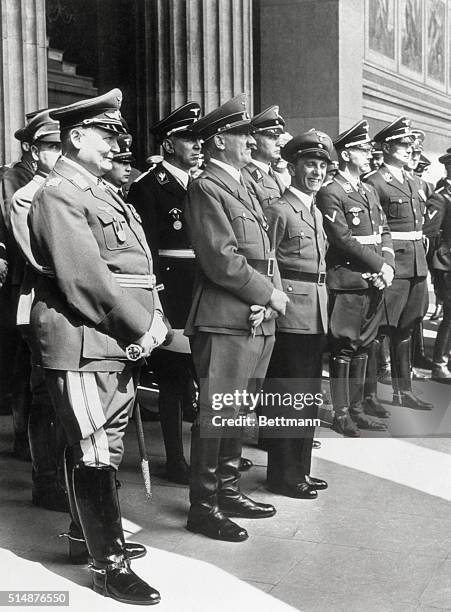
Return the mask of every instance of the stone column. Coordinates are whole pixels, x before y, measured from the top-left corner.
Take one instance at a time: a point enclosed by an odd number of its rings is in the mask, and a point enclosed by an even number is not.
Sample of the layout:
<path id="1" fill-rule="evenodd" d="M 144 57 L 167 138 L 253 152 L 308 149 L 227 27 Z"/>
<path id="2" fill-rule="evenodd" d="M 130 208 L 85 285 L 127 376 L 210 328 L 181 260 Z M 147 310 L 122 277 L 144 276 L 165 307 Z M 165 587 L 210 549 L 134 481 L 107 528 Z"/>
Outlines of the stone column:
<path id="1" fill-rule="evenodd" d="M 289 131 L 295 134 L 313 127 L 329 133 L 333 137 L 362 118 L 362 72 L 364 41 L 364 2 L 360 0 L 309 0 L 259 0 L 259 36 L 260 58 L 259 75 L 260 89 L 259 93 L 261 109 L 273 104 L 279 104 L 281 113 L 287 121 Z"/>
<path id="2" fill-rule="evenodd" d="M 47 107 L 47 70 L 46 47 L 45 0 L 0 0 L 1 57 L 0 72 L 0 107 L 2 115 L 0 122 L 0 164 L 9 163 L 20 157 L 20 146 L 13 133 L 24 124 L 26 113 Z"/>
<path id="3" fill-rule="evenodd" d="M 199 101 L 205 114 L 234 95 L 243 91 L 248 93 L 251 108 L 253 98 L 252 75 L 253 65 L 252 42 L 252 0 L 144 0 L 137 24 L 144 33 L 143 38 L 144 48 L 137 57 L 140 85 L 139 89 L 141 125 L 146 128 L 176 107 L 190 100 Z M 154 151 L 153 143 L 149 141 L 147 151 Z"/>

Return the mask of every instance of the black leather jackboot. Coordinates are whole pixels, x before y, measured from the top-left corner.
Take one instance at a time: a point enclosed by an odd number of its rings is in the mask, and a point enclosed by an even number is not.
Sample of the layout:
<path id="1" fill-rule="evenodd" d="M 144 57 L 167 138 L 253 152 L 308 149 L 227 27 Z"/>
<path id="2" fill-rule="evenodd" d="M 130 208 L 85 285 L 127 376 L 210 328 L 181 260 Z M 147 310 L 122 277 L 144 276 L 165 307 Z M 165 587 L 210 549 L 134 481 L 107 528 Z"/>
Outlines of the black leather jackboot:
<path id="1" fill-rule="evenodd" d="M 349 393 L 349 382 L 350 360 L 342 357 L 331 356 L 329 361 L 330 379 L 330 389 L 332 402 L 334 410 L 334 416 L 331 428 L 338 433 L 348 437 L 359 437 L 360 433 L 358 427 L 352 419 L 349 413 L 350 400 Z"/>
<path id="2" fill-rule="evenodd" d="M 116 470 L 112 467 L 97 467 L 75 466 L 73 470 L 73 484 L 76 506 L 89 553 L 92 560 L 91 568 L 94 591 L 123 603 L 145 605 L 157 604 L 161 599 L 158 591 L 149 585 L 132 571 L 126 554 L 116 482 Z"/>
<path id="3" fill-rule="evenodd" d="M 362 353 L 352 357 L 349 372 L 349 382 L 350 404 L 349 413 L 352 419 L 360 429 L 382 431 L 387 429 L 386 424 L 371 416 L 365 414 L 363 407 L 365 378 L 366 374 L 367 360 L 367 353 Z"/>
<path id="4" fill-rule="evenodd" d="M 75 495 L 73 485 L 73 477 L 74 461 L 72 448 L 67 446 L 64 453 L 64 469 L 71 521 L 69 531 L 61 534 L 60 537 L 67 537 L 69 545 L 69 561 L 73 564 L 85 564 L 89 562 L 89 553 L 83 533 L 75 499 Z M 130 560 L 143 557 L 147 554 L 147 550 L 145 546 L 137 543 L 125 542 L 125 548 L 126 556 Z"/>

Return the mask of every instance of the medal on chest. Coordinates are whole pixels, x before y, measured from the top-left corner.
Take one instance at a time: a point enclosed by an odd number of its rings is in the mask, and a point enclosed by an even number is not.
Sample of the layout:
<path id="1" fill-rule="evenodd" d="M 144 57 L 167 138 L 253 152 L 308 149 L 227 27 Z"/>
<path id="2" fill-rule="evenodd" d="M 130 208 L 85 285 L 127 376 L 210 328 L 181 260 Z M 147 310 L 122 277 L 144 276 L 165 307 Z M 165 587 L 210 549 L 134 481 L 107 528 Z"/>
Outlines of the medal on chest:
<path id="1" fill-rule="evenodd" d="M 357 207 L 354 207 L 350 208 L 350 212 L 351 212 L 353 216 L 352 221 L 351 221 L 354 226 L 356 226 L 360 225 L 361 221 L 359 217 L 359 213 L 363 210 L 361 208 Z"/>
<path id="2" fill-rule="evenodd" d="M 182 220 L 182 212 L 179 208 L 174 208 L 169 211 L 169 215 L 172 222 L 172 226 L 174 230 L 178 231 L 182 229 L 183 225 Z"/>

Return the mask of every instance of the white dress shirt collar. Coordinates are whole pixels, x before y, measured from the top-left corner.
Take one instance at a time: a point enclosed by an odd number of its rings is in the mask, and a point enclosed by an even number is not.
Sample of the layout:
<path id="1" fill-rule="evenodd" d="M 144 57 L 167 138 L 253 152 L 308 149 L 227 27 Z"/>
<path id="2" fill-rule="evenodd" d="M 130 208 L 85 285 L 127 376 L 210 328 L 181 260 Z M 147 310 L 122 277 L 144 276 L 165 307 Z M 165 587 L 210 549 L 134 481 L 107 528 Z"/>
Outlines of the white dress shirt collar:
<path id="1" fill-rule="evenodd" d="M 177 181 L 181 184 L 186 191 L 188 185 L 189 179 L 189 174 L 183 170 L 171 164 L 167 161 L 163 159 L 162 165 L 169 173 L 175 177 Z"/>

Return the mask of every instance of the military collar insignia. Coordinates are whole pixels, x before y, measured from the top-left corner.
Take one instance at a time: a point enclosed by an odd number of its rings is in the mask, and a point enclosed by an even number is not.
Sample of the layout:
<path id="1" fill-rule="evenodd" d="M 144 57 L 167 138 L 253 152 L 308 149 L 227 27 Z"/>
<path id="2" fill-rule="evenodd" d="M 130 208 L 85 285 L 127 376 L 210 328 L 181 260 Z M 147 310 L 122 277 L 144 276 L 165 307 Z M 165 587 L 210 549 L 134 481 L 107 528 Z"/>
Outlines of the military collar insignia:
<path id="1" fill-rule="evenodd" d="M 259 168 L 255 168 L 252 172 L 251 174 L 253 178 L 256 182 L 258 182 L 262 181 L 263 177 L 263 176 Z"/>
<path id="2" fill-rule="evenodd" d="M 353 192 L 353 190 L 352 185 L 348 182 L 344 182 L 346 183 L 342 183 L 343 190 L 348 194 Z"/>
<path id="3" fill-rule="evenodd" d="M 169 179 L 165 170 L 161 169 L 163 170 L 159 170 L 156 174 L 156 177 L 158 181 L 161 185 L 168 183 L 169 183 Z"/>
<path id="4" fill-rule="evenodd" d="M 383 173 L 383 177 L 386 182 L 388 183 L 392 181 L 393 179 L 393 177 L 390 172 L 387 171 Z"/>
<path id="5" fill-rule="evenodd" d="M 53 177 L 49 179 L 48 179 L 45 184 L 45 187 L 57 187 L 61 183 L 62 179 L 58 177 Z"/>

